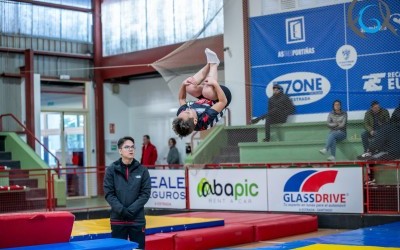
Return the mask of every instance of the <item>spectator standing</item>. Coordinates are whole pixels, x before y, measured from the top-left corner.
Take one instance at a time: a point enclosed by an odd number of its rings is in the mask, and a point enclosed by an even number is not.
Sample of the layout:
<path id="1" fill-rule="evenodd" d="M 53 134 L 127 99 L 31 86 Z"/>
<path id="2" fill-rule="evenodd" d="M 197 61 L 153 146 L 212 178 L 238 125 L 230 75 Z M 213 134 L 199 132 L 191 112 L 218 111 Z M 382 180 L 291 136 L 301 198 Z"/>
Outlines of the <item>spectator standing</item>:
<path id="1" fill-rule="evenodd" d="M 176 140 L 174 138 L 170 138 L 168 142 L 169 147 L 169 151 L 167 157 L 167 163 L 172 165 L 173 164 L 179 164 L 180 162 L 179 157 L 179 153 L 177 148 L 176 147 Z"/>
<path id="2" fill-rule="evenodd" d="M 144 135 L 143 138 L 142 155 L 141 160 L 141 164 L 146 165 L 144 166 L 155 165 L 156 161 L 158 157 L 157 150 L 155 146 L 151 143 L 149 135 Z"/>

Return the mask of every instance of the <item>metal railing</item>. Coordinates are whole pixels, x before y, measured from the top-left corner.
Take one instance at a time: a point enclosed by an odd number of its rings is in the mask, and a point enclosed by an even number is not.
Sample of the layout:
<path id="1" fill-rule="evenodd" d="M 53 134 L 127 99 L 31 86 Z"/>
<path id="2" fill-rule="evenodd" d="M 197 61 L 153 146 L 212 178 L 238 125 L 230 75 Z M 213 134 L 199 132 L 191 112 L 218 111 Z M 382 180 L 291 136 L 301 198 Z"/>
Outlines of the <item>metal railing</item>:
<path id="1" fill-rule="evenodd" d="M 0 213 L 12 212 L 12 205 L 16 206 L 14 210 L 23 210 L 27 211 L 40 209 L 50 211 L 58 210 L 79 211 L 87 211 L 103 209 L 110 209 L 103 196 L 97 196 L 97 188 L 103 184 L 96 182 L 99 167 L 88 167 L 74 168 L 68 167 L 60 170 L 60 173 L 55 173 L 49 169 L 18 170 L 6 169 L 0 171 L 0 186 L 14 184 L 16 179 L 21 181 L 21 179 L 38 179 L 30 183 L 35 183 L 39 182 L 39 186 L 34 187 L 27 184 L 23 190 L 11 191 L 0 191 Z M 208 164 L 203 166 L 204 169 L 222 169 L 227 168 L 231 169 L 266 168 L 280 169 L 293 168 L 307 168 L 358 167 L 363 168 L 363 179 L 362 192 L 364 204 L 364 214 L 400 214 L 400 161 L 380 161 L 368 162 L 352 161 L 350 162 L 305 162 L 283 163 L 241 164 L 242 163 L 220 164 Z M 156 165 L 152 166 L 146 166 L 150 169 L 154 169 L 165 171 L 180 169 L 185 171 L 185 179 L 186 209 L 190 209 L 189 184 L 189 174 L 190 166 L 176 165 Z M 65 180 L 66 187 L 60 189 L 60 183 L 56 183 L 60 178 Z M 21 198 L 21 193 L 31 192 L 29 199 Z M 374 173 L 375 182 L 368 182 L 371 171 Z M 36 207 L 32 204 L 43 204 L 43 207 Z M 45 197 L 37 197 L 38 194 L 45 194 Z M 67 197 L 79 197 L 80 199 L 70 199 Z M 60 190 L 66 192 L 60 194 Z M 18 206 L 14 204 L 19 203 Z"/>
<path id="2" fill-rule="evenodd" d="M 4 114 L 0 115 L 0 131 L 3 132 L 7 132 L 3 130 L 3 118 L 6 117 L 11 117 L 20 127 L 24 129 L 23 133 L 27 134 L 33 138 L 34 138 L 37 143 L 39 143 L 40 146 L 54 158 L 57 165 L 56 171 L 59 172 L 61 165 L 60 161 L 42 142 L 29 130 L 24 126 L 22 122 L 18 120 L 18 118 L 14 116 L 15 115 L 8 113 L 10 114 Z M 14 131 L 6 131 L 9 132 L 16 132 Z"/>

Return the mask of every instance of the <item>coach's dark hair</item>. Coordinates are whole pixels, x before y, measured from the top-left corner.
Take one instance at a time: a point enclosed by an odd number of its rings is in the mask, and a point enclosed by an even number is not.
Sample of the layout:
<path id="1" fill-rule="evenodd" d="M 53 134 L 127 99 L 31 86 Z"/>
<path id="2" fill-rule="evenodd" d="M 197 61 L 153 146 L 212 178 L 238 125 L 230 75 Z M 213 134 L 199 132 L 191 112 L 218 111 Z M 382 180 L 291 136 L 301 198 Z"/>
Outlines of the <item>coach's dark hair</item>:
<path id="1" fill-rule="evenodd" d="M 187 120 L 186 121 L 181 118 L 177 118 L 173 120 L 172 127 L 176 134 L 177 134 L 181 137 L 183 137 L 187 136 L 193 132 L 195 127 L 194 120 L 193 118 L 190 118 Z"/>
<path id="2" fill-rule="evenodd" d="M 125 137 L 120 138 L 117 143 L 118 148 L 121 148 L 124 143 L 124 142 L 129 140 L 132 141 L 133 144 L 135 144 L 134 140 L 133 138 L 129 136 L 125 136 Z"/>
<path id="3" fill-rule="evenodd" d="M 149 140 L 150 140 L 150 136 L 146 134 L 146 135 L 143 136 L 145 137 Z"/>

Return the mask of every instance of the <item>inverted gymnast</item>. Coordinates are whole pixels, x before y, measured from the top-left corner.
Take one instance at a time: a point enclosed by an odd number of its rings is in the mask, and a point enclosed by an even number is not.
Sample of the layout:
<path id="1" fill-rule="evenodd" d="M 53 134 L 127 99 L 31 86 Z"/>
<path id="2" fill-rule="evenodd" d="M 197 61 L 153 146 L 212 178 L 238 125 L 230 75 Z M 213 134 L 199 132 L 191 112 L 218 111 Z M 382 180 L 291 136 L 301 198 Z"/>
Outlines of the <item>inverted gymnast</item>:
<path id="1" fill-rule="evenodd" d="M 194 75 L 183 81 L 179 91 L 178 98 L 180 106 L 181 105 L 177 112 L 177 117 L 173 122 L 173 129 L 180 137 L 184 137 L 190 134 L 194 131 L 201 131 L 213 127 L 221 118 L 225 109 L 231 101 L 231 93 L 228 88 L 219 84 L 217 80 L 218 76 L 217 70 L 220 62 L 215 52 L 214 52 L 207 48 L 205 52 L 207 59 L 207 64 Z M 186 96 L 188 94 L 198 98 L 198 100 L 194 102 L 186 102 Z"/>

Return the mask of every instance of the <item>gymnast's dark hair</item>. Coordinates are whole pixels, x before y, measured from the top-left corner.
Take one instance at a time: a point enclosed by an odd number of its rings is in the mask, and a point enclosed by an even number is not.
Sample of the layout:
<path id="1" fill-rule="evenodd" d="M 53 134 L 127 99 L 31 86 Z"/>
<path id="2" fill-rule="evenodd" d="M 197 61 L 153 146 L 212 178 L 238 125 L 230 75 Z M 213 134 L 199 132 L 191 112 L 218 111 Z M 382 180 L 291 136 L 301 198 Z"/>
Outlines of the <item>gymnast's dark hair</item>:
<path id="1" fill-rule="evenodd" d="M 175 133 L 181 137 L 181 138 L 187 136 L 193 132 L 195 127 L 194 120 L 193 118 L 190 118 L 187 120 L 186 121 L 181 118 L 177 118 L 173 120 L 172 127 Z"/>

